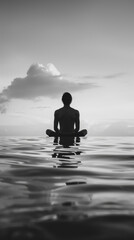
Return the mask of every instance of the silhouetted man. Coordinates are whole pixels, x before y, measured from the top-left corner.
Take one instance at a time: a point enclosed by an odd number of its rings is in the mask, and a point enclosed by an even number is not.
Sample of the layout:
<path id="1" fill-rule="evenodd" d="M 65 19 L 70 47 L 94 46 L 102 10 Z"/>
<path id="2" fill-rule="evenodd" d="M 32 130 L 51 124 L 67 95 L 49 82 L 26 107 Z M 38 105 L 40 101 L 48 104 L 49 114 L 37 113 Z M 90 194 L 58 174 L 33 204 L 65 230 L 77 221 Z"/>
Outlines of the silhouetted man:
<path id="1" fill-rule="evenodd" d="M 55 138 L 55 142 L 57 142 L 57 138 L 60 137 L 60 144 L 66 145 L 70 145 L 74 143 L 74 137 L 77 137 L 77 141 L 79 141 L 79 137 L 81 136 L 85 136 L 87 134 L 87 130 L 85 129 L 81 131 L 79 131 L 80 126 L 79 111 L 70 107 L 70 105 L 72 101 L 72 97 L 70 93 L 66 92 L 65 92 L 62 97 L 62 101 L 64 105 L 63 107 L 55 111 L 54 118 L 54 128 L 55 132 L 51 130 L 48 129 L 46 132 L 47 135 L 51 137 L 52 136 L 56 137 Z"/>

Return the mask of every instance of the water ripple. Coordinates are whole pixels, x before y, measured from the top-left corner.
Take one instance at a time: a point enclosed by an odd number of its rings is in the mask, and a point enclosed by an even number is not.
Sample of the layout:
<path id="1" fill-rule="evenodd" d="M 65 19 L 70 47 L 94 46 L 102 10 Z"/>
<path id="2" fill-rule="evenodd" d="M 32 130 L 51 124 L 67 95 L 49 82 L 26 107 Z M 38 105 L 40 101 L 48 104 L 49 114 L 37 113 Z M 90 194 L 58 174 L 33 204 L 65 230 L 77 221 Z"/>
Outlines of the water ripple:
<path id="1" fill-rule="evenodd" d="M 0 235 L 0 239 L 20 239 L 24 237 L 28 239 L 37 239 L 80 239 L 84 240 L 91 239 L 133 239 L 134 235 L 133 225 L 134 223 L 134 138 L 94 138 L 82 139 L 80 146 L 73 146 L 69 148 L 65 148 L 53 145 L 52 139 L 39 137 L 37 138 L 6 137 L 0 139 L 0 211 L 1 209 L 0 222 L 1 227 Z"/>

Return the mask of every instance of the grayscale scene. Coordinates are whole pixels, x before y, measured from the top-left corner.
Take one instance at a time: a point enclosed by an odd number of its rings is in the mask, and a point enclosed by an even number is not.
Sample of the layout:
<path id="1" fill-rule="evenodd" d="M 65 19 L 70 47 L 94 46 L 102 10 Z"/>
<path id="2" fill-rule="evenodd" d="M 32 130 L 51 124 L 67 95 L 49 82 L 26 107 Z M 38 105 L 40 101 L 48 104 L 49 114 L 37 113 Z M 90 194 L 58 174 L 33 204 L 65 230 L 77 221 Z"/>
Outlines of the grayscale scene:
<path id="1" fill-rule="evenodd" d="M 36 240 L 119 240 L 134 239 L 134 109 L 134 0 L 128 0 L 45 0 L 0 0 L 0 7 L 0 195 L 0 240 Z"/>

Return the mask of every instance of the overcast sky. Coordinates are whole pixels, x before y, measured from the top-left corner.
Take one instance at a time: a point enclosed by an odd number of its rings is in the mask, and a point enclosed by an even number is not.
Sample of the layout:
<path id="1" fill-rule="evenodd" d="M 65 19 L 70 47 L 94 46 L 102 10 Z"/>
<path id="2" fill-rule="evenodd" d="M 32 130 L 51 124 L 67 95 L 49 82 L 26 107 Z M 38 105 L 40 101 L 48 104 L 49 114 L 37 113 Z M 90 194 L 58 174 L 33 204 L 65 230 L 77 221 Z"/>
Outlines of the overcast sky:
<path id="1" fill-rule="evenodd" d="M 134 103 L 134 96 L 133 92 L 134 86 L 134 25 L 134 0 L 82 0 L 70 0 L 66 1 L 58 0 L 46 1 L 22 0 L 11 0 L 13 1 L 1 0 L 0 5 L 0 69 L 0 125 L 22 125 L 26 126 L 29 124 L 49 124 L 53 127 L 53 111 L 61 106 L 61 96 L 64 91 L 70 91 L 74 98 L 72 106 L 80 110 L 82 126 L 86 127 L 104 122 L 112 122 L 127 121 L 129 126 L 133 127 L 134 113 L 133 109 Z"/>

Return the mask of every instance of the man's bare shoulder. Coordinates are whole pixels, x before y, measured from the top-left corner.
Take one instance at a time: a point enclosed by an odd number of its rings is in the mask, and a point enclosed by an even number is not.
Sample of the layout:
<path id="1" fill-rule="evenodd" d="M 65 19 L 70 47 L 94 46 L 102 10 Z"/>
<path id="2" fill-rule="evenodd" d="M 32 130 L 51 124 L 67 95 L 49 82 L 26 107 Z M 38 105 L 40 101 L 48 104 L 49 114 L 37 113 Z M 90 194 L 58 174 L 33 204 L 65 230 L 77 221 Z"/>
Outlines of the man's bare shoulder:
<path id="1" fill-rule="evenodd" d="M 79 115 L 79 111 L 76 109 L 70 107 L 71 111 L 78 115 Z"/>
<path id="2" fill-rule="evenodd" d="M 63 107 L 61 108 L 60 108 L 56 110 L 55 109 L 55 113 L 56 115 L 63 111 Z"/>
<path id="3" fill-rule="evenodd" d="M 66 112 L 66 110 L 71 113 L 77 115 L 79 115 L 79 111 L 71 107 L 67 108 L 64 107 L 60 108 L 55 111 L 55 115 L 57 116 L 65 112 Z"/>

